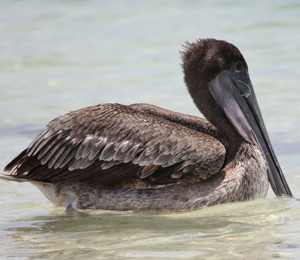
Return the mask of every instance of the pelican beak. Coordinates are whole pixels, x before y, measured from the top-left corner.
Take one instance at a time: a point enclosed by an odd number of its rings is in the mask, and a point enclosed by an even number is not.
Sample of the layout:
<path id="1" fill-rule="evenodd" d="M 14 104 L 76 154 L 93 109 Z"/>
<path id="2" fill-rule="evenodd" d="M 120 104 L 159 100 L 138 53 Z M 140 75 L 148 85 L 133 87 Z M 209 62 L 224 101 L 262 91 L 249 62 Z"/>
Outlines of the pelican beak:
<path id="1" fill-rule="evenodd" d="M 209 84 L 210 91 L 213 97 L 216 102 L 224 112 L 229 120 L 238 132 L 244 139 L 246 141 L 257 146 L 262 152 L 267 162 L 269 168 L 268 173 L 269 182 L 276 196 L 280 196 L 287 195 L 292 196 L 291 191 L 282 171 L 270 141 L 261 113 L 256 97 L 249 75 L 245 67 L 238 71 L 235 70 L 235 62 L 231 69 L 223 71 L 211 82 Z"/>

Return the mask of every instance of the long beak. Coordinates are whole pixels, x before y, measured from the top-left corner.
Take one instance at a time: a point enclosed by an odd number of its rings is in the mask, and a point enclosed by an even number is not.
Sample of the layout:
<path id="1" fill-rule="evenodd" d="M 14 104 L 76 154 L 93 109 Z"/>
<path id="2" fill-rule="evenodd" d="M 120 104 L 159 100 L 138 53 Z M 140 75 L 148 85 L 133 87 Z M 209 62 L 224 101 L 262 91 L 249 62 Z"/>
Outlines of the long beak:
<path id="1" fill-rule="evenodd" d="M 264 123 L 252 84 L 248 72 L 244 69 L 238 73 L 233 69 L 221 72 L 209 85 L 210 91 L 217 104 L 221 107 L 229 120 L 238 132 L 246 141 L 255 145 L 261 150 L 268 164 L 269 169 L 268 174 L 269 181 L 274 192 L 278 196 L 286 195 L 293 196 L 285 178 L 275 154 Z"/>

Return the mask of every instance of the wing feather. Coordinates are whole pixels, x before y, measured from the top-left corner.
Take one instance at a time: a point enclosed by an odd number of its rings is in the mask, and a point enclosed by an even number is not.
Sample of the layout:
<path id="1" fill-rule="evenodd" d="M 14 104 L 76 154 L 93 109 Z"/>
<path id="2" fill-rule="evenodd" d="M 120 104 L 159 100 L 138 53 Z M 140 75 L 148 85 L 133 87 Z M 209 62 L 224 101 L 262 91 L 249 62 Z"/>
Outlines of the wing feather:
<path id="1" fill-rule="evenodd" d="M 126 180 L 126 178 L 139 178 L 152 185 L 177 183 L 177 181 L 188 176 L 193 181 L 205 179 L 219 171 L 224 163 L 226 150 L 221 141 L 221 137 L 217 130 L 205 120 L 199 118 L 172 112 L 153 106 L 142 104 L 127 106 L 116 104 L 102 104 L 82 109 L 60 116 L 48 123 L 45 130 L 36 137 L 26 150 L 11 162 L 5 169 L 15 175 L 38 180 L 56 180 L 60 179 L 77 181 L 89 184 L 105 185 Z"/>

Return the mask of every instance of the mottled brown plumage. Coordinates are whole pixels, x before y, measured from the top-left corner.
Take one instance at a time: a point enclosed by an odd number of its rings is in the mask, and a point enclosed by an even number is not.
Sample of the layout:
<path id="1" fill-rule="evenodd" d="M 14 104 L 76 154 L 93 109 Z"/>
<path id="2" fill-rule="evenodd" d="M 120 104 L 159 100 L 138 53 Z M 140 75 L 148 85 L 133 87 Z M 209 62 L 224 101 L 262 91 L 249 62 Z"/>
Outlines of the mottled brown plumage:
<path id="1" fill-rule="evenodd" d="M 18 177 L 26 172 L 26 178 L 39 181 L 71 180 L 86 184 L 101 185 L 109 185 L 119 181 L 123 186 L 132 186 L 132 180 L 126 185 L 126 179 L 135 177 L 148 184 L 143 187 L 167 184 L 174 184 L 186 177 L 192 182 L 206 179 L 218 171 L 224 163 L 225 155 L 225 149 L 221 142 L 216 141 L 215 137 L 220 136 L 216 129 L 205 120 L 195 117 L 176 114 L 171 118 L 171 112 L 157 107 L 144 104 L 139 104 L 128 106 L 117 104 L 102 104 L 71 112 L 52 120 L 44 131 L 38 135 L 24 152 L 6 167 L 5 171 L 10 171 Z M 163 110 L 169 118 L 168 120 L 161 116 Z M 178 120 L 182 120 L 181 124 L 178 124 Z M 185 127 L 184 120 L 188 123 Z"/>
<path id="2" fill-rule="evenodd" d="M 27 179 L 37 186 L 53 204 L 84 209 L 139 210 L 181 210 L 199 208 L 220 203 L 264 197 L 268 189 L 268 170 L 272 187 L 277 195 L 286 194 L 291 195 L 284 178 L 279 181 L 278 176 L 283 176 L 275 157 L 275 163 L 279 168 L 279 175 L 274 176 L 273 162 L 266 157 L 266 148 L 261 142 L 260 131 L 264 134 L 261 125 L 258 131 L 252 117 L 248 118 L 248 112 L 244 115 L 241 110 L 248 110 L 253 101 L 246 98 L 255 96 L 248 74 L 246 61 L 236 47 L 224 41 L 205 39 L 191 44 L 187 43 L 182 54 L 185 83 L 196 105 L 208 120 L 171 111 L 147 104 L 135 104 L 128 106 L 117 104 L 102 104 L 81 109 L 58 117 L 50 122 L 46 127 L 19 156 L 6 166 L 5 170 L 15 179 Z M 252 113 L 256 116 L 256 110 L 251 108 Z M 278 182 L 283 182 L 282 186 L 276 186 Z"/>

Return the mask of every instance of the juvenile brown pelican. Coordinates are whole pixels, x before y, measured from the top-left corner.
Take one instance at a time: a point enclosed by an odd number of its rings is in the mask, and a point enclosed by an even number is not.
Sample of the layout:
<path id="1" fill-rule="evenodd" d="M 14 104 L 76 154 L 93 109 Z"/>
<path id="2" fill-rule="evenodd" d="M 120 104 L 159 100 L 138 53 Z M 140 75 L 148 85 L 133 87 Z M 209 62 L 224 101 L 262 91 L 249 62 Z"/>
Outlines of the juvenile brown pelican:
<path id="1" fill-rule="evenodd" d="M 47 126 L 20 155 L 4 168 L 9 174 L 1 177 L 16 180 L 24 179 L 36 185 L 51 202 L 60 206 L 82 209 L 134 210 L 181 210 L 196 209 L 220 203 L 249 200 L 266 196 L 269 181 L 276 196 L 287 195 L 292 196 L 270 142 L 249 76 L 246 62 L 239 50 L 230 43 L 213 39 L 207 39 L 185 44 L 185 49 L 182 53 L 184 80 L 195 103 L 207 120 L 196 117 L 169 111 L 152 105 L 144 104 L 135 104 L 127 106 L 118 104 L 102 104 L 81 109 L 58 117 L 50 122 Z"/>

